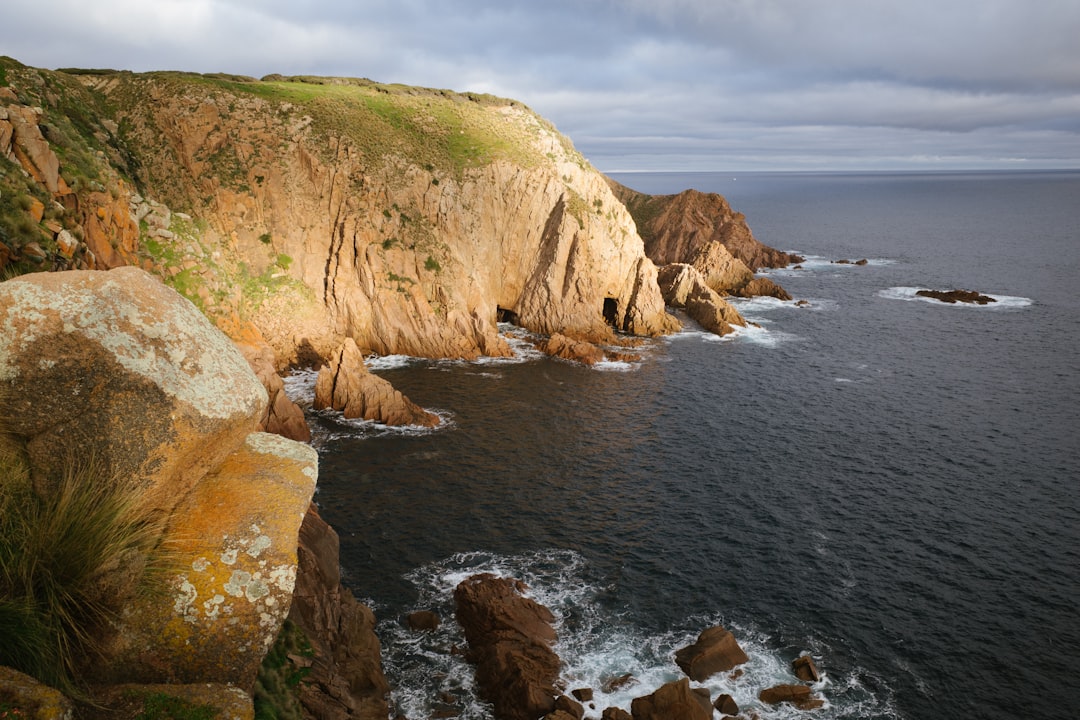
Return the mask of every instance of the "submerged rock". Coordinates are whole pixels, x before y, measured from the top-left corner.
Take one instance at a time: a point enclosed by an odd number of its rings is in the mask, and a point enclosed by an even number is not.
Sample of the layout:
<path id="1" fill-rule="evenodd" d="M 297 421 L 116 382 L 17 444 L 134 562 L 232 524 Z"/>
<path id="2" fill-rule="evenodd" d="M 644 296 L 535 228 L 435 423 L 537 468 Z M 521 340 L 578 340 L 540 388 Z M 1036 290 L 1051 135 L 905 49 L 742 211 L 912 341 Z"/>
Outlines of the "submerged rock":
<path id="1" fill-rule="evenodd" d="M 522 594 L 526 588 L 522 582 L 485 573 L 472 576 L 460 583 L 455 590 L 456 615 L 469 644 L 467 659 L 476 666 L 476 677 L 480 695 L 494 706 L 496 717 L 507 720 L 535 720 L 555 710 L 557 697 L 562 694 L 555 688 L 560 662 L 551 647 L 557 637 L 553 626 L 554 617 L 550 610 Z"/>

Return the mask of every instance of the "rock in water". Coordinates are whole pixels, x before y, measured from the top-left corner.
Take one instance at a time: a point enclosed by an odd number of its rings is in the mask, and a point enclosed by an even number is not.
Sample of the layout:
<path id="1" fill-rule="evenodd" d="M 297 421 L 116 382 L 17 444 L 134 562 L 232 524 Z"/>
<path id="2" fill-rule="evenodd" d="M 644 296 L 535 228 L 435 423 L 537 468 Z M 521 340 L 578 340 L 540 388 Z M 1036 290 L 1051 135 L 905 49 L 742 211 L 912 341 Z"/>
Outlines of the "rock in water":
<path id="1" fill-rule="evenodd" d="M 811 688 L 803 685 L 778 685 L 761 691 L 758 698 L 763 702 L 769 704 L 789 703 L 802 710 L 809 710 L 818 708 L 824 705 L 824 701 L 812 694 Z"/>
<path id="2" fill-rule="evenodd" d="M 556 699 L 561 693 L 555 688 L 560 659 L 550 647 L 557 637 L 552 624 L 554 617 L 548 609 L 523 595 L 525 586 L 518 581 L 485 574 L 471 576 L 455 588 L 456 615 L 469 644 L 468 660 L 476 665 L 476 674 L 480 695 L 494 706 L 496 716 L 502 720 L 535 720 L 554 710 Z"/>
<path id="3" fill-rule="evenodd" d="M 605 354 L 603 350 L 592 343 L 574 340 L 563 335 L 556 333 L 540 345 L 540 349 L 547 354 L 556 357 L 589 365 L 593 365 L 605 359 Z"/>
<path id="4" fill-rule="evenodd" d="M 808 682 L 819 682 L 821 678 L 817 667 L 811 656 L 805 655 L 797 658 L 792 662 L 793 671 L 799 679 Z"/>
<path id="5" fill-rule="evenodd" d="M 733 325 L 745 327 L 746 323 L 738 311 L 707 285 L 699 272 L 690 265 L 676 263 L 662 267 L 658 273 L 658 282 L 664 299 L 669 305 L 685 308 L 687 314 L 708 331 L 721 336 L 733 332 Z"/>
<path id="6" fill-rule="evenodd" d="M 348 337 L 329 365 L 320 369 L 316 382 L 314 408 L 318 410 L 330 407 L 343 412 L 346 418 L 361 418 L 391 425 L 415 425 L 427 427 L 438 426 L 439 417 L 424 410 L 393 388 L 389 382 L 368 372 L 356 343 Z"/>
<path id="7" fill-rule="evenodd" d="M 700 682 L 717 673 L 729 670 L 748 661 L 748 657 L 731 633 L 721 626 L 715 626 L 702 632 L 695 643 L 676 652 L 675 659 L 680 668 L 692 679 Z"/>
<path id="8" fill-rule="evenodd" d="M 921 289 L 916 292 L 917 296 L 925 297 L 935 299 L 946 303 L 953 304 L 959 302 L 973 304 L 985 305 L 996 301 L 994 298 L 971 290 L 956 289 L 948 291 Z"/>
<path id="9" fill-rule="evenodd" d="M 107 272 L 79 271 L 25 275 L 0 284 L 0 404 L 7 431 L 28 439 L 27 449 L 40 492 L 62 473 L 64 464 L 92 452 L 98 462 L 119 475 L 138 478 L 146 503 L 167 513 L 208 471 L 218 466 L 254 430 L 268 396 L 237 348 L 188 301 L 144 271 L 127 266 Z"/>
<path id="10" fill-rule="evenodd" d="M 702 688 L 690 688 L 688 679 L 684 678 L 678 681 L 669 682 L 650 695 L 634 699 L 631 706 L 631 713 L 633 720 L 711 720 L 713 712 L 708 689 Z"/>

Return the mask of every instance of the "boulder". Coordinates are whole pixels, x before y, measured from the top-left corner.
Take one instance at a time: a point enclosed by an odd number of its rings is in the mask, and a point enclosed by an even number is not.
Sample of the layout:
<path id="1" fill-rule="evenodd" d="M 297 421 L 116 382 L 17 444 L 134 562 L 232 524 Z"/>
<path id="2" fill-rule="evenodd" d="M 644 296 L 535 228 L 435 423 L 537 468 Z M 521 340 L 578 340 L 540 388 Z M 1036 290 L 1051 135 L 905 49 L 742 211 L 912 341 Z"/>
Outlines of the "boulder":
<path id="1" fill-rule="evenodd" d="M 736 294 L 754 279 L 753 272 L 740 260 L 734 257 L 721 242 L 711 241 L 700 245 L 688 260 L 689 264 L 699 271 L 707 286 L 719 293 Z"/>
<path id="2" fill-rule="evenodd" d="M 12 138 L 9 151 L 24 169 L 36 180 L 47 188 L 50 193 L 56 194 L 59 190 L 59 160 L 42 133 L 39 124 L 42 110 L 21 105 L 11 105 L 6 108 L 11 129 Z"/>
<path id="3" fill-rule="evenodd" d="M 813 659 L 808 655 L 797 657 L 792 663 L 793 671 L 798 678 L 806 682 L 818 682 L 822 679 Z"/>
<path id="4" fill-rule="evenodd" d="M 592 701 L 594 697 L 594 692 L 592 688 L 580 688 L 570 691 L 574 698 L 583 703 L 587 703 Z"/>
<path id="5" fill-rule="evenodd" d="M 277 371 L 275 353 L 254 325 L 238 321 L 229 322 L 221 321 L 226 325 L 223 329 L 233 340 L 267 392 L 269 400 L 257 426 L 259 430 L 276 434 L 302 442 L 311 442 L 311 433 L 302 409 L 288 398 L 284 386 L 284 382 Z"/>
<path id="6" fill-rule="evenodd" d="M 362 720 L 384 720 L 390 715 L 387 700 L 389 688 L 382 669 L 380 643 L 374 631 L 375 619 L 371 610 L 357 601 L 349 590 L 340 584 L 339 535 L 320 517 L 313 503 L 308 509 L 299 533 L 298 571 L 289 618 L 306 636 L 314 652 L 308 672 L 299 687 L 299 696 L 307 717 L 326 718 L 356 718 Z"/>
<path id="7" fill-rule="evenodd" d="M 42 683 L 30 676 L 8 667 L 0 666 L 0 702 L 9 703 L 17 709 L 0 714 L 0 717 L 18 718 L 23 717 L 38 720 L 69 720 L 73 717 L 74 709 L 72 702 L 59 691 Z"/>
<path id="8" fill-rule="evenodd" d="M 318 458 L 314 448 L 273 434 L 251 433 L 242 446 L 184 496 L 168 520 L 164 535 L 169 554 L 168 595 L 164 598 L 151 594 L 130 600 L 105 660 L 96 659 L 86 673 L 101 682 L 196 683 L 210 678 L 251 692 L 263 657 L 274 642 L 291 607 L 296 576 L 298 532 L 316 486 Z"/>
<path id="9" fill-rule="evenodd" d="M 507 720 L 534 720 L 553 711 L 560 693 L 555 687 L 560 660 L 551 647 L 557 637 L 551 622 L 555 619 L 550 610 L 522 594 L 527 589 L 522 582 L 485 573 L 469 577 L 458 585 L 454 593 L 457 619 L 469 644 L 467 659 L 476 666 L 476 678 L 480 696 L 494 705 L 495 717 Z"/>
<path id="10" fill-rule="evenodd" d="M 541 344 L 540 349 L 548 355 L 588 365 L 593 365 L 605 359 L 605 354 L 602 349 L 589 342 L 574 340 L 563 335 L 556 333 Z"/>
<path id="11" fill-rule="evenodd" d="M 426 427 L 436 427 L 440 421 L 437 416 L 424 410 L 393 388 L 389 382 L 368 372 L 364 364 L 363 356 L 352 338 L 347 338 L 328 366 L 321 367 L 316 380 L 314 408 L 318 410 L 329 408 L 342 411 L 346 418 L 361 418 L 391 425 L 416 425 Z"/>
<path id="12" fill-rule="evenodd" d="M 610 694 L 622 689 L 638 684 L 639 681 L 630 673 L 604 678 L 601 685 L 601 691 L 606 694 Z"/>
<path id="13" fill-rule="evenodd" d="M 786 702 L 802 710 L 809 710 L 819 708 L 824 705 L 824 700 L 813 695 L 810 687 L 803 685 L 782 684 L 763 690 L 759 693 L 759 699 L 764 703 L 773 705 Z"/>
<path id="14" fill-rule="evenodd" d="M 560 695 L 555 702 L 555 711 L 565 713 L 575 720 L 582 720 L 584 713 L 584 707 L 577 701 L 566 695 Z"/>
<path id="15" fill-rule="evenodd" d="M 27 449 L 39 492 L 47 491 L 63 473 L 66 462 L 91 455 L 112 474 L 137 478 L 144 503 L 167 514 L 207 472 L 218 467 L 254 430 L 268 396 L 237 348 L 188 301 L 144 271 L 129 267 L 106 272 L 77 271 L 24 275 L 0 284 L 0 404 L 7 431 L 27 439 Z"/>
<path id="16" fill-rule="evenodd" d="M 713 712 L 708 689 L 702 688 L 690 688 L 688 679 L 684 678 L 678 681 L 669 682 L 650 695 L 633 699 L 631 707 L 632 720 L 711 720 Z"/>
<path id="17" fill-rule="evenodd" d="M 747 298 L 761 296 L 773 297 L 780 300 L 785 301 L 793 299 L 786 290 L 770 279 L 765 277 L 755 277 L 745 285 L 731 294 Z"/>
<path id="18" fill-rule="evenodd" d="M 675 659 L 680 668 L 693 680 L 702 681 L 717 673 L 726 671 L 747 662 L 748 658 L 731 633 L 721 626 L 715 626 L 702 632 L 695 643 L 676 651 Z"/>
<path id="19" fill-rule="evenodd" d="M 734 307 L 729 304 L 717 293 L 708 286 L 697 269 L 689 265 L 677 263 L 661 267 L 658 274 L 658 280 L 662 294 L 669 305 L 684 308 L 688 315 L 708 331 L 721 336 L 733 332 L 733 325 L 745 327 L 746 322 Z"/>
<path id="20" fill-rule="evenodd" d="M 112 720 L 116 718 L 177 717 L 204 717 L 209 714 L 222 720 L 254 720 L 254 710 L 252 697 L 239 688 L 226 684 L 209 682 L 190 684 L 154 684 L 140 685 L 127 683 L 108 687 L 94 695 L 93 702 L 95 707 L 82 706 L 79 717 L 85 720 Z"/>
<path id="21" fill-rule="evenodd" d="M 713 702 L 713 706 L 717 711 L 723 715 L 733 716 L 739 714 L 739 707 L 737 703 L 730 694 L 719 694 Z"/>
<path id="22" fill-rule="evenodd" d="M 609 707 L 604 709 L 601 716 L 602 720 L 632 720 L 632 715 L 621 708 L 617 707 Z"/>

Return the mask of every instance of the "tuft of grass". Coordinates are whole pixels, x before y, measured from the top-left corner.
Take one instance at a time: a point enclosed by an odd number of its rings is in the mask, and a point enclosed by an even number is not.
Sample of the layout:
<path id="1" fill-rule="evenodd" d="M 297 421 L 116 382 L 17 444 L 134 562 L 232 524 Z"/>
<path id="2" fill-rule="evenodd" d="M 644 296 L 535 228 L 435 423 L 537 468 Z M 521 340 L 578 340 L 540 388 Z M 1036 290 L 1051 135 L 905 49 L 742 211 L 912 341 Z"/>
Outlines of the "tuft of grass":
<path id="1" fill-rule="evenodd" d="M 314 650 L 301 629 L 288 619 L 284 624 L 273 646 L 264 659 L 258 674 L 254 691 L 254 708 L 255 720 L 299 720 L 303 715 L 298 695 L 300 685 L 310 671 L 310 667 L 297 663 L 297 658 L 314 658 Z"/>
<path id="2" fill-rule="evenodd" d="M 17 669 L 63 691 L 77 695 L 76 663 L 94 657 L 111 621 L 136 589 L 148 590 L 156 544 L 160 537 L 160 527 L 148 517 L 132 484 L 109 476 L 92 463 L 69 463 L 57 486 L 44 495 L 35 492 L 27 459 L 10 443 L 0 443 L 0 638 L 0 663 Z M 117 586 L 118 570 L 131 574 Z"/>

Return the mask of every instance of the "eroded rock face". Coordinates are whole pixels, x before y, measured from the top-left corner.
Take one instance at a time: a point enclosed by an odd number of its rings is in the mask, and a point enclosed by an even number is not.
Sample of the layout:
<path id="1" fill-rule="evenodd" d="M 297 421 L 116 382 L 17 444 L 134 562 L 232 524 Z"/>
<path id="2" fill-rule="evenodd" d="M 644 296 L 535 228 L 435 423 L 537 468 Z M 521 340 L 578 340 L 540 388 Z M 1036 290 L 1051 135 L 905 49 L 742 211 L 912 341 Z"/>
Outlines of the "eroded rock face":
<path id="1" fill-rule="evenodd" d="M 258 424 L 258 430 L 280 435 L 301 442 L 311 442 L 311 433 L 302 409 L 289 399 L 285 391 L 284 383 L 276 368 L 276 359 L 273 349 L 265 342 L 257 328 L 249 323 L 233 323 L 229 334 L 267 392 L 269 400 Z"/>
<path id="2" fill-rule="evenodd" d="M 726 671 L 746 662 L 748 658 L 731 632 L 720 626 L 715 626 L 702 631 L 695 643 L 677 651 L 675 655 L 676 662 L 689 678 L 700 682 L 717 673 Z"/>
<path id="3" fill-rule="evenodd" d="M 321 367 L 316 382 L 314 408 L 318 410 L 329 408 L 342 411 L 346 418 L 361 418 L 391 425 L 416 425 L 426 427 L 436 427 L 440 421 L 437 415 L 428 412 L 411 401 L 385 380 L 368 372 L 364 363 L 362 354 L 352 338 L 347 338 L 328 366 Z"/>
<path id="4" fill-rule="evenodd" d="M 318 471 L 317 453 L 309 446 L 267 433 L 254 433 L 178 503 L 164 532 L 174 570 L 168 578 L 169 597 L 134 599 L 125 612 L 112 651 L 116 660 L 92 671 L 108 681 L 121 681 L 194 683 L 210 678 L 251 691 L 260 665 L 290 610 L 297 569 L 297 541 L 299 529 L 315 488 Z"/>
<path id="5" fill-rule="evenodd" d="M 640 193 L 608 179 L 617 197 L 625 203 L 636 221 L 645 245 L 646 254 L 659 266 L 677 262 L 690 262 L 702 247 L 714 243 L 720 243 L 752 273 L 763 267 L 785 267 L 790 263 L 803 261 L 799 257 L 773 249 L 759 242 L 753 235 L 742 213 L 733 211 L 726 199 L 715 193 L 704 193 L 694 190 L 687 190 L 675 195 L 654 196 Z"/>
<path id="6" fill-rule="evenodd" d="M 375 618 L 371 610 L 357 601 L 349 591 L 340 584 L 339 555 L 339 540 L 335 531 L 322 520 L 312 504 L 300 529 L 298 575 L 289 617 L 311 642 L 314 652 L 309 671 L 300 687 L 300 700 L 309 716 L 322 719 L 355 718 L 362 720 L 385 720 L 389 714 L 387 699 L 389 688 L 382 670 L 379 641 L 374 632 Z"/>
<path id="7" fill-rule="evenodd" d="M 559 667 L 559 658 L 550 647 L 557 637 L 552 624 L 554 617 L 548 609 L 523 595 L 524 585 L 518 581 L 481 573 L 466 579 L 455 590 L 456 615 L 469 644 L 468 660 L 476 666 L 476 678 L 481 696 L 494 705 L 496 717 L 507 720 L 535 720 L 554 710 L 556 699 L 561 693 L 555 688 Z"/>
<path id="8" fill-rule="evenodd" d="M 267 401 L 266 393 L 235 346 L 206 320 L 192 304 L 145 272 L 129 267 L 106 272 L 79 271 L 33 274 L 0 283 L 0 396 L 8 431 L 28 439 L 27 448 L 39 492 L 46 489 L 68 459 L 92 456 L 114 473 L 138 478 L 148 504 L 167 513 L 202 477 L 245 441 Z"/>
<path id="9" fill-rule="evenodd" d="M 733 332 L 733 325 L 745 327 L 746 322 L 734 307 L 728 303 L 705 283 L 699 272 L 691 266 L 684 264 L 672 264 L 661 268 L 658 275 L 658 283 L 666 302 L 672 306 L 684 308 L 689 316 L 707 330 L 721 336 Z"/>
<path id="10" fill-rule="evenodd" d="M 713 711 L 708 690 L 703 688 L 690 688 L 688 679 L 684 678 L 680 680 L 667 683 L 650 695 L 633 699 L 631 706 L 631 713 L 633 720 L 711 720 Z"/>

